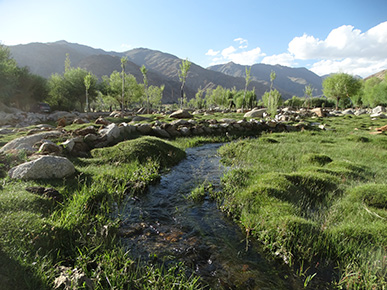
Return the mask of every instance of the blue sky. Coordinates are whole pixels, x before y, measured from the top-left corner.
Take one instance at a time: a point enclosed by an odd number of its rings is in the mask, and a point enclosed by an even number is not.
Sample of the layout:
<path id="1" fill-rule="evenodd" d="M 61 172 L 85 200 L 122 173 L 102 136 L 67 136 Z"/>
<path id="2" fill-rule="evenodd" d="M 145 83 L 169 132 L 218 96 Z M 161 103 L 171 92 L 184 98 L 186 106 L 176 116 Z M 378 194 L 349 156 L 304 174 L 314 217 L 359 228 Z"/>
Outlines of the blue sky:
<path id="1" fill-rule="evenodd" d="M 232 61 L 245 65 L 257 63 L 280 64 L 295 67 L 306 67 L 320 75 L 339 71 L 360 75 L 364 77 L 387 68 L 387 0 L 354 0 L 264 1 L 242 0 L 235 1 L 223 0 L 144 0 L 140 1 L 120 0 L 0 0 L 0 43 L 4 45 L 26 44 L 32 42 L 50 42 L 64 40 L 110 51 L 124 51 L 139 47 L 143 47 L 163 51 L 191 61 L 204 67 L 214 64 L 225 63 Z"/>

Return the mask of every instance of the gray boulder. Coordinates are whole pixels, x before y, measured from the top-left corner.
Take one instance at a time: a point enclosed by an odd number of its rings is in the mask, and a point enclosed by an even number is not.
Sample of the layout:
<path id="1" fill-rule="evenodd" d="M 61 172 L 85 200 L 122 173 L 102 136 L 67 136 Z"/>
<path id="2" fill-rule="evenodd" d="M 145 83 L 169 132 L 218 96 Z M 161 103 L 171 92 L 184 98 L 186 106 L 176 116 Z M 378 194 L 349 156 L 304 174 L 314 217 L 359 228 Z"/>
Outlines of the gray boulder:
<path id="1" fill-rule="evenodd" d="M 121 131 L 119 127 L 114 123 L 112 123 L 107 126 L 107 127 L 100 130 L 99 132 L 101 136 L 102 137 L 106 137 L 106 138 L 108 142 L 112 142 L 119 138 Z"/>
<path id="2" fill-rule="evenodd" d="M 34 145 L 34 144 L 45 139 L 52 137 L 59 137 L 62 133 L 58 131 L 48 131 L 50 132 L 45 132 L 39 133 L 32 135 L 18 138 L 11 141 L 6 144 L 1 148 L 0 149 L 0 153 L 2 153 L 11 150 L 22 150 L 22 149 L 27 151 L 34 152 L 38 150 L 32 146 Z"/>
<path id="3" fill-rule="evenodd" d="M 385 107 L 381 106 L 378 106 L 372 109 L 372 114 L 377 114 L 385 112 Z"/>
<path id="4" fill-rule="evenodd" d="M 264 113 L 268 110 L 265 108 L 261 108 L 263 109 L 253 109 L 253 110 L 246 113 L 245 113 L 244 117 L 246 118 L 250 117 L 251 118 L 262 118 L 264 117 Z"/>
<path id="5" fill-rule="evenodd" d="M 193 114 L 192 116 L 187 110 L 183 110 L 182 109 L 178 110 L 172 113 L 169 117 L 172 118 L 182 119 L 183 118 L 193 118 Z"/>
<path id="6" fill-rule="evenodd" d="M 74 166 L 67 158 L 55 156 L 42 156 L 35 160 L 21 164 L 11 169 L 8 173 L 11 178 L 22 179 L 42 179 L 61 178 L 69 176 L 74 174 L 75 170 Z"/>

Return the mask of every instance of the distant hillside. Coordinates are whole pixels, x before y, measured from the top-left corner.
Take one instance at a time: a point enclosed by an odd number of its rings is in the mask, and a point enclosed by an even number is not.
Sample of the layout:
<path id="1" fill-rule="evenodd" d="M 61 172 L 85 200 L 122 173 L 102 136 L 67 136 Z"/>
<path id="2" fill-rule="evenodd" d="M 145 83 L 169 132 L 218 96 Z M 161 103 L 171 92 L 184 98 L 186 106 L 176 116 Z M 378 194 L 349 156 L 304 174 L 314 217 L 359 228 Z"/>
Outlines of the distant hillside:
<path id="1" fill-rule="evenodd" d="M 21 67 L 26 66 L 30 68 L 31 72 L 47 78 L 54 73 L 63 73 L 66 54 L 69 53 L 72 67 L 81 67 L 90 71 L 100 78 L 104 75 L 110 75 L 114 70 L 121 71 L 121 57 L 127 56 L 129 60 L 125 71 L 134 75 L 141 84 L 143 80 L 140 70 L 141 65 L 147 66 L 149 84 L 158 86 L 165 84 L 163 103 L 177 102 L 180 94 L 180 82 L 178 76 L 179 66 L 182 60 L 170 54 L 144 48 L 140 48 L 121 53 L 115 52 L 107 52 L 101 49 L 96 49 L 83 45 L 61 41 L 50 43 L 32 43 L 24 45 L 17 45 L 9 47 L 13 57 Z M 288 67 L 257 64 L 252 66 L 251 72 L 252 78 L 249 89 L 255 88 L 258 98 L 269 90 L 270 73 L 273 69 L 277 75 L 274 85 L 281 93 L 284 99 L 290 98 L 294 95 L 303 96 L 303 90 L 306 84 L 310 84 L 317 89 L 316 94 L 321 93 L 321 80 L 318 76 L 304 68 L 293 69 Z M 226 88 L 244 89 L 245 83 L 245 67 L 232 63 L 211 67 L 207 69 L 192 63 L 188 76 L 185 89 L 188 99 L 193 98 L 198 89 L 214 88 L 219 85 Z"/>
<path id="2" fill-rule="evenodd" d="M 322 78 L 305 68 L 292 68 L 280 65 L 254 64 L 251 68 L 251 78 L 256 81 L 268 85 L 270 84 L 270 74 L 273 70 L 276 74 L 276 78 L 274 81 L 274 87 L 280 91 L 284 91 L 291 95 L 304 96 L 304 90 L 306 85 L 311 85 L 315 90 L 313 95 L 318 95 L 322 94 Z M 231 62 L 226 64 L 212 66 L 207 69 L 217 71 L 231 76 L 240 77 L 245 77 L 245 66 Z"/>
<path id="3" fill-rule="evenodd" d="M 387 69 L 385 70 L 383 70 L 379 72 L 369 76 L 364 79 L 365 80 L 367 80 L 374 77 L 378 78 L 382 80 L 386 79 L 385 78 L 386 73 L 387 75 Z"/>

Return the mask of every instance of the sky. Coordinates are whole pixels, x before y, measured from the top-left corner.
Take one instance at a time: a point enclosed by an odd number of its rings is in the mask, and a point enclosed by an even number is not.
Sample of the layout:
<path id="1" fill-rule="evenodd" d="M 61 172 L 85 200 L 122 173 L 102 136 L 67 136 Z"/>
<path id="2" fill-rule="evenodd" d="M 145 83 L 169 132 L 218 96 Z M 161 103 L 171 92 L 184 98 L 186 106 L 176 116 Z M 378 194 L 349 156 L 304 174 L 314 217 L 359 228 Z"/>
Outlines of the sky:
<path id="1" fill-rule="evenodd" d="M 122 52 L 132 49 L 142 47 L 169 53 L 183 59 L 187 59 L 205 68 L 211 65 L 227 63 L 231 61 L 243 65 L 251 65 L 256 63 L 277 64 L 293 67 L 305 67 L 319 75 L 340 72 L 366 77 L 387 68 L 387 0 L 381 0 L 287 0 L 233 0 L 57 0 L 0 0 L 0 44 L 7 46 L 35 42 L 52 42 L 64 40 L 110 51 Z"/>

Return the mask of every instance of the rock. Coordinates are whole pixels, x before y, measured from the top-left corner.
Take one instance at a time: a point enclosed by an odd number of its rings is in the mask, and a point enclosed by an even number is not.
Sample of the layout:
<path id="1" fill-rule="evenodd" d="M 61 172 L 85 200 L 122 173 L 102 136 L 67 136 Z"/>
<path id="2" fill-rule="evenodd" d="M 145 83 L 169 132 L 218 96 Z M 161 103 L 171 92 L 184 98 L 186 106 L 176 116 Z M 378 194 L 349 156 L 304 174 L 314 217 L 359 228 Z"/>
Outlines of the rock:
<path id="1" fill-rule="evenodd" d="M 137 131 L 140 133 L 145 135 L 146 134 L 150 134 L 152 132 L 152 128 L 150 124 L 141 124 L 137 126 Z"/>
<path id="2" fill-rule="evenodd" d="M 60 155 L 62 151 L 62 147 L 59 146 L 53 142 L 48 140 L 46 140 L 39 148 L 39 150 L 38 150 L 40 154 L 49 154 Z"/>
<path id="3" fill-rule="evenodd" d="M 191 134 L 191 132 L 190 128 L 186 127 L 182 127 L 180 130 L 180 131 L 183 136 L 190 136 Z"/>
<path id="4" fill-rule="evenodd" d="M 268 110 L 265 108 L 261 108 L 263 109 L 253 109 L 253 110 L 246 113 L 245 113 L 244 117 L 246 118 L 250 117 L 251 118 L 262 118 L 264 117 L 264 113 Z"/>
<path id="5" fill-rule="evenodd" d="M 88 126 L 90 127 L 82 128 L 78 129 L 73 132 L 73 135 L 78 136 L 85 136 L 89 134 L 95 134 L 97 133 L 95 128 L 93 127 L 95 126 Z"/>
<path id="6" fill-rule="evenodd" d="M 193 118 L 193 114 L 192 116 L 187 110 L 183 110 L 181 109 L 176 111 L 169 115 L 171 116 L 168 117 L 173 118 L 181 119 L 186 118 Z"/>
<path id="7" fill-rule="evenodd" d="M 354 113 L 352 109 L 347 109 L 343 111 L 342 114 L 343 115 L 354 115 Z"/>
<path id="8" fill-rule="evenodd" d="M 152 128 L 154 134 L 158 137 L 165 138 L 169 138 L 171 137 L 169 133 L 165 130 L 160 128 L 161 127 L 156 126 Z"/>
<path id="9" fill-rule="evenodd" d="M 99 124 L 104 125 L 106 126 L 110 124 L 110 122 L 105 119 L 104 118 L 100 116 L 95 122 L 95 124 Z"/>
<path id="10" fill-rule="evenodd" d="M 68 124 L 67 123 L 65 118 L 61 118 L 57 120 L 57 126 L 60 127 L 64 127 Z"/>
<path id="11" fill-rule="evenodd" d="M 67 152 L 68 150 L 69 154 L 73 149 L 75 145 L 75 143 L 74 139 L 69 139 L 71 140 L 66 140 L 65 142 L 61 143 L 61 146 L 66 149 Z"/>
<path id="12" fill-rule="evenodd" d="M 166 126 L 165 130 L 168 132 L 171 137 L 176 137 L 181 135 L 182 134 L 178 131 L 177 131 L 175 126 Z"/>
<path id="13" fill-rule="evenodd" d="M 386 112 L 385 107 L 381 106 L 378 106 L 373 109 L 372 110 L 372 114 L 376 114 L 385 112 L 385 110 Z"/>
<path id="14" fill-rule="evenodd" d="M 8 173 L 11 178 L 24 179 L 42 179 L 61 178 L 69 176 L 74 174 L 75 170 L 74 166 L 68 159 L 64 157 L 52 156 L 42 156 L 35 160 L 21 164 L 11 169 Z"/>
<path id="15" fill-rule="evenodd" d="M 149 118 L 141 116 L 135 116 L 132 120 L 132 121 L 137 122 L 145 121 L 149 120 Z"/>
<path id="16" fill-rule="evenodd" d="M 325 114 L 322 109 L 323 108 L 315 108 L 310 111 L 317 115 L 317 117 L 324 117 L 325 115 Z"/>
<path id="17" fill-rule="evenodd" d="M 86 121 L 80 118 L 75 118 L 77 119 L 74 119 L 72 123 L 75 124 L 82 124 L 86 123 Z"/>
<path id="18" fill-rule="evenodd" d="M 19 150 L 23 149 L 32 152 L 34 152 L 38 150 L 34 148 L 33 149 L 33 145 L 38 142 L 44 139 L 46 139 L 52 137 L 59 137 L 62 133 L 58 131 L 51 131 L 49 132 L 45 132 L 39 133 L 32 135 L 18 138 L 13 140 L 9 142 L 1 148 L 0 149 L 0 153 L 5 152 L 9 150 Z"/>
<path id="19" fill-rule="evenodd" d="M 107 126 L 107 127 L 100 130 L 99 133 L 102 137 L 104 137 L 106 136 L 108 142 L 112 142 L 119 138 L 121 133 L 121 131 L 119 127 L 114 123 L 112 123 Z"/>
<path id="20" fill-rule="evenodd" d="M 384 113 L 374 113 L 376 114 L 371 114 L 370 117 L 373 118 L 386 119 L 387 117 Z"/>
<path id="21" fill-rule="evenodd" d="M 172 125 L 177 127 L 182 126 L 186 126 L 191 124 L 186 120 L 180 119 L 179 120 L 175 120 L 170 123 Z"/>

